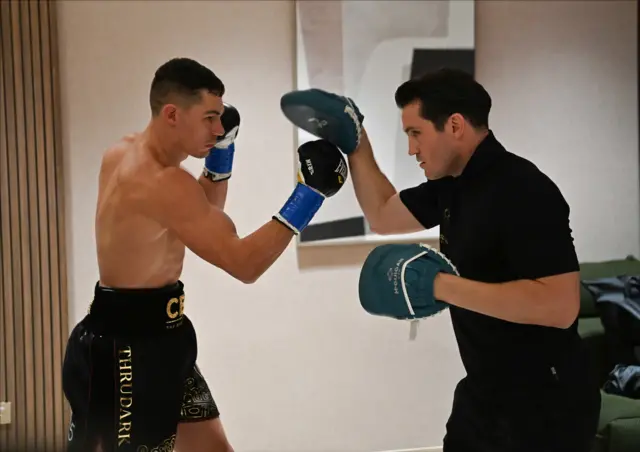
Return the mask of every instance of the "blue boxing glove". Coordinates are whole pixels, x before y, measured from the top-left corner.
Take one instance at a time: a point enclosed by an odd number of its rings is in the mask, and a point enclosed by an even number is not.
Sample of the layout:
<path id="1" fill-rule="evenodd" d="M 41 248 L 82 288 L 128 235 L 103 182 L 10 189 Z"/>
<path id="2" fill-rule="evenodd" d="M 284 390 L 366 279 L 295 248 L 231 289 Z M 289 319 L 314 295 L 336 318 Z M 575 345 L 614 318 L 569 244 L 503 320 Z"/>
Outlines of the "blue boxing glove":
<path id="1" fill-rule="evenodd" d="M 448 304 L 434 298 L 434 279 L 441 272 L 458 275 L 457 269 L 445 256 L 433 248 L 423 244 L 386 244 L 374 248 L 366 258 L 360 273 L 359 284 L 359 295 L 361 306 L 370 314 L 404 320 L 415 320 L 432 316 L 448 308 Z"/>
<path id="2" fill-rule="evenodd" d="M 348 168 L 343 156 L 338 148 L 325 140 L 316 140 L 301 145 L 298 149 L 298 181 L 292 194 L 274 218 L 289 228 L 297 235 L 306 227 L 318 211 L 326 198 L 331 197 L 337 193 L 347 180 L 348 174 Z"/>
<path id="3" fill-rule="evenodd" d="M 281 97 L 281 108 L 285 116 L 296 126 L 319 138 L 324 139 L 335 145 L 347 155 L 353 152 L 359 145 L 362 133 L 362 126 L 364 118 L 352 99 L 327 92 L 319 89 L 314 88 L 305 90 L 294 91 L 287 93 Z"/>
<path id="4" fill-rule="evenodd" d="M 203 173 L 204 177 L 212 181 L 217 182 L 229 179 L 232 173 L 233 161 L 235 150 L 235 146 L 234 142 L 238 134 L 240 122 L 240 118 L 238 110 L 231 105 L 224 103 L 224 111 L 221 117 L 222 124 L 225 131 L 224 135 L 218 137 L 216 145 L 211 150 L 205 159 Z"/>

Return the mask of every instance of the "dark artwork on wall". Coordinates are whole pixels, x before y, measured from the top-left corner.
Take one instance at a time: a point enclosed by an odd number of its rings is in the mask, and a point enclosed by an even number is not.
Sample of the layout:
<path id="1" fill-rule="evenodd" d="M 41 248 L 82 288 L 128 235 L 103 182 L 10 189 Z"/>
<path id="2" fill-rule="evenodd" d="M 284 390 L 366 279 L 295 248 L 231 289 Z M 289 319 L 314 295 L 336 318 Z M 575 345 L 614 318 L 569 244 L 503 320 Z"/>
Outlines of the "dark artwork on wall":
<path id="1" fill-rule="evenodd" d="M 474 76 L 475 70 L 475 51 L 471 49 L 414 49 L 411 67 L 411 78 L 417 78 L 424 74 L 444 67 L 462 70 Z"/>
<path id="2" fill-rule="evenodd" d="M 311 224 L 300 233 L 300 242 L 311 242 L 324 240 L 364 236 L 366 232 L 366 221 L 363 216 L 353 218 L 322 222 L 322 223 Z"/>

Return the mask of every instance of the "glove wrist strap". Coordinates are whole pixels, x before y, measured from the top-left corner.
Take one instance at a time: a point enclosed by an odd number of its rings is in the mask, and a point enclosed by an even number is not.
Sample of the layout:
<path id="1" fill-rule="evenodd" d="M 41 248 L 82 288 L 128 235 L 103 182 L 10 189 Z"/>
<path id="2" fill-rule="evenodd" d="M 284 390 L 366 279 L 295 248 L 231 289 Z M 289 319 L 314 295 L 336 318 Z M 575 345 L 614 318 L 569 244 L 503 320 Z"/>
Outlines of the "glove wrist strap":
<path id="1" fill-rule="evenodd" d="M 205 159 L 203 174 L 204 177 L 214 182 L 217 182 L 229 179 L 231 177 L 235 150 L 235 146 L 233 142 L 229 146 L 222 148 L 213 148 Z"/>
<path id="2" fill-rule="evenodd" d="M 323 204 L 325 197 L 318 191 L 302 183 L 298 183 L 293 192 L 275 217 L 275 219 L 282 223 L 290 229 L 297 235 L 306 227 Z"/>
<path id="3" fill-rule="evenodd" d="M 230 179 L 230 178 L 232 174 L 231 172 L 225 173 L 219 173 L 211 171 L 205 167 L 204 166 L 202 173 L 203 177 L 213 182 L 219 182 L 224 181 Z"/>

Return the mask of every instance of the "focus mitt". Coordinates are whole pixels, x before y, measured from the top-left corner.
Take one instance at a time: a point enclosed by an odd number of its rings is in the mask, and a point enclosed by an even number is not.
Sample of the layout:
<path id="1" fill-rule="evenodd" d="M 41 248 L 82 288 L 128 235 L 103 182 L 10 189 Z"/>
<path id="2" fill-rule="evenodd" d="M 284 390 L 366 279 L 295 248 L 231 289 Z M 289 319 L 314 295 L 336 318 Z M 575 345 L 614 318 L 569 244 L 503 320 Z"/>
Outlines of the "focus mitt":
<path id="1" fill-rule="evenodd" d="M 436 250 L 424 244 L 386 244 L 374 248 L 366 258 L 360 273 L 359 284 L 359 295 L 361 306 L 370 314 L 404 320 L 413 321 L 432 316 L 448 308 L 448 304 L 434 298 L 434 280 L 437 274 L 441 272 L 458 275 L 457 269 L 446 257 Z M 412 330 L 413 337 L 416 331 Z M 412 323 L 413 328 L 417 325 Z"/>
<path id="2" fill-rule="evenodd" d="M 281 108 L 286 118 L 296 126 L 319 138 L 324 139 L 335 145 L 344 153 L 348 155 L 356 149 L 360 142 L 364 117 L 351 99 L 318 89 L 311 89 L 294 91 L 284 94 L 281 98 Z"/>

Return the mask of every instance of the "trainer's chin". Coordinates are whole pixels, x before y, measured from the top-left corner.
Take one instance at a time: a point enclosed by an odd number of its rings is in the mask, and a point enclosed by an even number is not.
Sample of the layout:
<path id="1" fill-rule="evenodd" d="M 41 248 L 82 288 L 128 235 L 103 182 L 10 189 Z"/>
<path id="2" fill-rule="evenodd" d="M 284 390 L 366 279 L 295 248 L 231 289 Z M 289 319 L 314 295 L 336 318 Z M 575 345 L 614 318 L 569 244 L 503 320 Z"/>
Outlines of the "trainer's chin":
<path id="1" fill-rule="evenodd" d="M 430 173 L 430 172 L 427 168 L 424 162 L 423 162 L 419 164 L 419 166 L 422 170 L 426 178 L 427 177 L 429 179 L 431 178 Z"/>
<path id="2" fill-rule="evenodd" d="M 434 180 L 443 177 L 435 172 L 429 170 L 425 165 L 425 163 L 421 163 L 419 167 L 423 170 L 425 177 L 429 180 Z"/>

